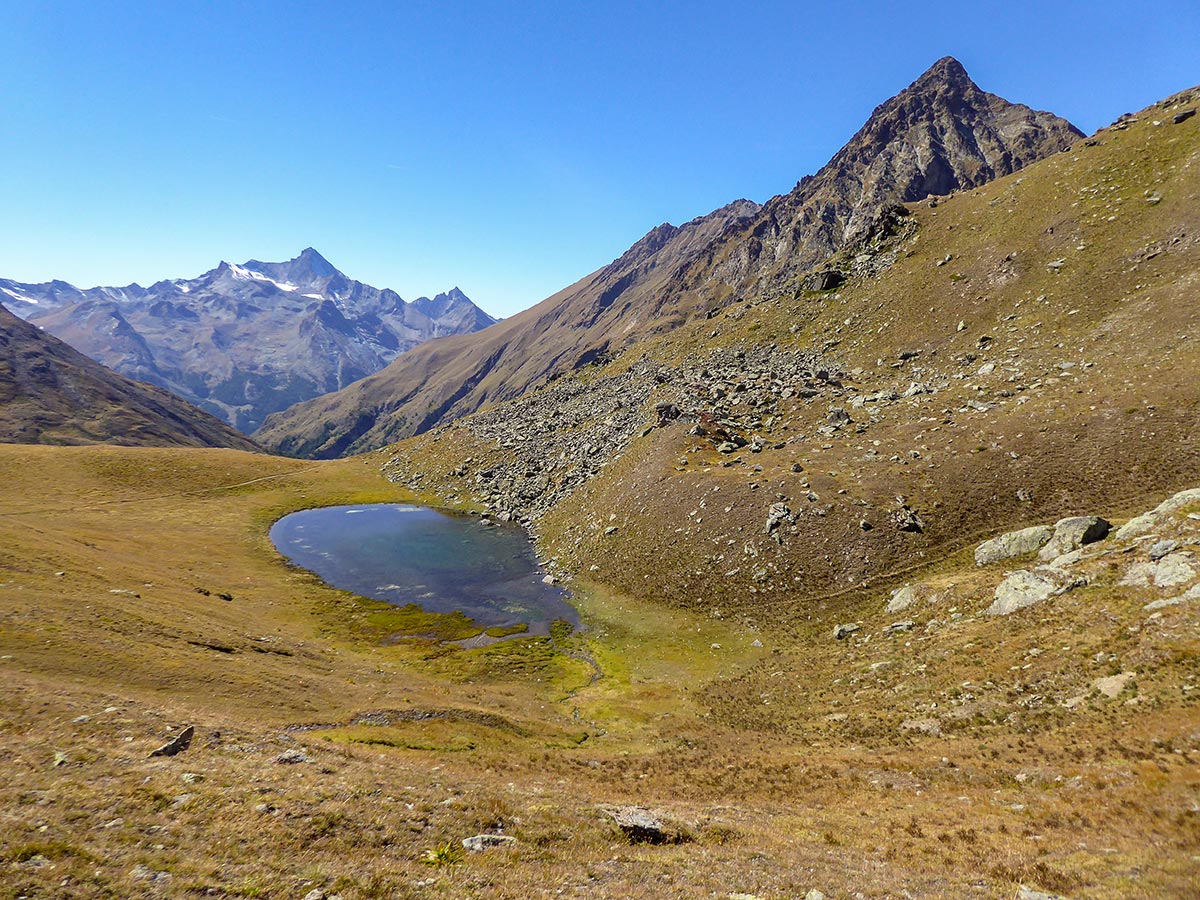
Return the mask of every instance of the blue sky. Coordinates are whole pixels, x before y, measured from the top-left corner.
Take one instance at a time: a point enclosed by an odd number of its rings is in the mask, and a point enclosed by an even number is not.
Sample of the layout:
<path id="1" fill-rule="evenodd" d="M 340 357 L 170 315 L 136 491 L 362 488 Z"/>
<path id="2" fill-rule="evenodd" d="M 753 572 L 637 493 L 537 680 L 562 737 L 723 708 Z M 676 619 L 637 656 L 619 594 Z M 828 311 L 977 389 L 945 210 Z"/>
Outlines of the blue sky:
<path id="1" fill-rule="evenodd" d="M 36 282 L 58 277 L 83 287 L 195 276 L 222 260 L 285 260 L 311 244 L 350 276 L 413 298 L 457 285 L 492 314 L 511 315 L 607 263 L 659 222 L 681 223 L 742 196 L 762 202 L 820 167 L 880 104 L 944 55 L 955 55 L 984 90 L 1065 116 L 1087 132 L 1200 80 L 1200 3 L 852 3 L 581 3 L 448 3 L 40 2 L 0 0 L 0 276 Z"/>

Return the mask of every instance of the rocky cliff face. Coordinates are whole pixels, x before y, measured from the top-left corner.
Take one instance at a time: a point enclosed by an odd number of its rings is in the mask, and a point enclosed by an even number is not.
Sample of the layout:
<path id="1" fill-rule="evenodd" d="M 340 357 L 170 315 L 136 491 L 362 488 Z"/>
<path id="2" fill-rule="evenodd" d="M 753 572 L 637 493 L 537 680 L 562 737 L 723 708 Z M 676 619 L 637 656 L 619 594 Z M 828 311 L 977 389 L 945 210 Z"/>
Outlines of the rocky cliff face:
<path id="1" fill-rule="evenodd" d="M 693 273 L 693 282 L 716 277 L 735 288 L 769 278 L 784 278 L 811 267 L 839 248 L 863 235 L 883 210 L 892 205 L 976 187 L 1064 149 L 1084 135 L 1063 118 L 1006 101 L 977 87 L 957 60 L 945 56 L 899 94 L 877 107 L 867 122 L 818 174 L 802 179 L 791 192 L 771 199 L 756 217 L 722 238 L 722 263 L 712 272 Z"/>
<path id="2" fill-rule="evenodd" d="M 100 365 L 59 340 L 11 314 L 6 308 L 0 305 L 0 442 L 22 443 L 75 444 L 106 443 L 139 446 L 229 447 L 246 450 L 258 449 L 253 442 L 229 426 L 162 389 L 130 380 Z"/>
<path id="3" fill-rule="evenodd" d="M 795 290 L 801 275 L 839 248 L 864 236 L 887 207 L 982 184 L 1071 145 L 1081 133 L 1062 118 L 1011 103 L 978 89 L 956 60 L 941 59 L 907 89 L 877 108 L 864 126 L 826 166 L 762 207 L 744 199 L 680 227 L 659 225 L 615 262 L 484 335 L 431 346 L 406 355 L 384 371 L 340 393 L 297 406 L 271 418 L 256 436 L 272 448 L 295 455 L 328 456 L 363 450 L 423 431 L 496 401 L 512 399 L 560 375 L 755 294 Z"/>
<path id="4" fill-rule="evenodd" d="M 136 285 L 79 290 L 61 281 L 33 286 L 0 279 L 0 294 L 18 315 L 44 328 L 101 363 L 132 378 L 158 384 L 225 419 L 245 432 L 255 430 L 270 412 L 343 387 L 384 367 L 401 353 L 431 338 L 479 330 L 495 322 L 458 290 L 406 303 L 397 293 L 351 280 L 310 247 L 290 261 L 274 263 L 251 260 L 240 266 L 224 262 L 196 279 L 159 282 L 146 289 Z"/>

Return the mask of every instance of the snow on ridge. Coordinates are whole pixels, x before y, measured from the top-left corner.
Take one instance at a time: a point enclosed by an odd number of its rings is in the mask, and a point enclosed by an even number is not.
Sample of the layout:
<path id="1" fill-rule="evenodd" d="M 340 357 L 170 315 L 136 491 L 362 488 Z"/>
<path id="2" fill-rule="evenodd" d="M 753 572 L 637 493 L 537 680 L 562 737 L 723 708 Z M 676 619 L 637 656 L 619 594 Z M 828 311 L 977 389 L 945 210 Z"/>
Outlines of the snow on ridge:
<path id="1" fill-rule="evenodd" d="M 234 277 L 239 280 L 255 280 L 269 283 L 286 292 L 295 292 L 299 290 L 299 286 L 286 282 L 278 282 L 264 274 L 235 264 L 228 263 L 230 270 Z"/>
<path id="2" fill-rule="evenodd" d="M 25 296 L 7 288 L 3 288 L 4 293 L 19 301 L 35 305 L 39 303 L 37 299 Z"/>
<path id="3" fill-rule="evenodd" d="M 315 293 L 306 293 L 301 296 L 306 298 L 317 299 L 324 299 L 323 295 Z"/>

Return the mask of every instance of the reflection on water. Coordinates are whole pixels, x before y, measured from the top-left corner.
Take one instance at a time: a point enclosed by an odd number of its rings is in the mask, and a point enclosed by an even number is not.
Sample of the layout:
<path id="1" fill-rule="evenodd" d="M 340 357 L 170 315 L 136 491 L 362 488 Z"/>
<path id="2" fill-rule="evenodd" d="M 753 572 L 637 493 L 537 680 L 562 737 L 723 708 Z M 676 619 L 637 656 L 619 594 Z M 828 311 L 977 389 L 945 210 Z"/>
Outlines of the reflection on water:
<path id="1" fill-rule="evenodd" d="M 431 612 L 461 611 L 483 626 L 528 623 L 532 633 L 545 633 L 550 622 L 562 618 L 578 626 L 578 612 L 565 601 L 565 591 L 545 583 L 529 540 L 522 530 L 513 526 L 484 525 L 476 518 L 413 505 L 374 504 L 362 506 L 321 508 L 294 513 L 276 522 L 269 534 L 277 549 L 294 563 L 318 574 L 329 585 L 361 595 L 400 605 L 414 603 Z"/>

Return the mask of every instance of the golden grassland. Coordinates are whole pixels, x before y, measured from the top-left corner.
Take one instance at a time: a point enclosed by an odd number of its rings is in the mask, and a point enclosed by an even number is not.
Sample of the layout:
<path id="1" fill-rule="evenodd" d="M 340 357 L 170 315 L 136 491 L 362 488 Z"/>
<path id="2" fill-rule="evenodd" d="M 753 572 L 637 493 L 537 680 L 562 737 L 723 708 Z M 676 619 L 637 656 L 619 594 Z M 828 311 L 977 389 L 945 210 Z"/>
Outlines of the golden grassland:
<path id="1" fill-rule="evenodd" d="M 915 232 L 890 269 L 827 294 L 757 297 L 632 351 L 675 362 L 720 346 L 759 343 L 829 352 L 865 392 L 943 378 L 948 387 L 855 420 L 867 429 L 817 437 L 830 403 L 823 397 L 782 407 L 768 451 L 729 468 L 678 425 L 654 429 L 537 523 L 540 550 L 566 570 L 586 628 L 465 648 L 452 641 L 480 635 L 474 622 L 358 599 L 288 565 L 267 538 L 272 521 L 300 507 L 381 501 L 475 503 L 444 474 L 464 461 L 503 455 L 455 427 L 356 459 L 315 463 L 228 451 L 0 446 L 0 897 L 302 897 L 315 888 L 347 898 L 726 897 L 735 892 L 782 900 L 817 889 L 830 898 L 1013 898 L 1020 883 L 1073 898 L 1200 897 L 1200 627 L 1194 602 L 1147 612 L 1156 589 L 1120 586 L 1120 555 L 1096 559 L 1087 586 L 1003 619 L 980 616 L 1008 566 L 974 567 L 972 543 L 1008 527 L 1092 512 L 1119 521 L 1200 480 L 1200 311 L 1197 307 L 1200 116 L 1173 126 L 1163 106 L 991 186 L 914 208 Z M 764 510 L 781 492 L 796 506 L 809 489 L 828 507 L 821 524 L 773 542 L 763 532 Z M 657 809 L 676 839 L 662 845 L 630 844 L 603 811 L 629 802 Z M 859 527 L 900 493 L 924 515 L 923 535 Z M 762 585 L 702 558 L 712 541 L 776 567 Z M 888 615 L 888 590 L 912 580 L 933 586 L 941 600 Z M 384 481 L 380 467 L 399 451 L 425 474 L 426 494 Z M 475 855 L 456 852 L 462 837 L 501 829 L 517 843 Z M 188 751 L 166 759 L 148 753 L 190 723 L 197 731 Z M 1116 697 L 1095 690 L 1097 678 L 1134 673 Z M 721 498 L 701 523 L 688 517 L 717 487 Z M 1200 553 L 1195 527 L 1179 534 L 1183 550 Z M 832 637 L 837 623 L 860 625 L 847 640 Z"/>
<path id="2" fill-rule="evenodd" d="M 1081 897 L 1194 896 L 1197 845 L 1194 682 L 1197 644 L 1194 619 L 1177 610 L 1156 633 L 1131 632 L 1141 598 L 1120 593 L 1069 595 L 1050 610 L 1002 622 L 970 618 L 940 631 L 882 635 L 882 609 L 862 618 L 871 641 L 834 642 L 829 614 L 795 629 L 762 630 L 580 583 L 577 595 L 588 629 L 581 634 L 511 640 L 470 652 L 422 636 L 439 624 L 346 595 L 287 565 L 268 545 L 267 526 L 285 511 L 318 504 L 419 499 L 384 482 L 373 458 L 314 464 L 228 451 L 54 448 L 1 445 L 0 691 L 0 890 L 9 897 L 295 897 L 316 887 L 348 897 L 721 896 L 737 891 L 784 899 L 817 887 L 830 896 L 1009 897 L 1020 882 Z M 639 802 L 661 811 L 681 839 L 665 846 L 629 845 L 600 807 Z M 1070 712 L 1053 701 L 1114 667 L 1138 667 L 1137 705 L 1097 695 Z M 480 831 L 500 829 L 519 840 L 513 847 L 466 855 L 428 854 Z M 902 725 L 922 703 L 961 710 L 932 735 Z M 187 723 L 197 727 L 192 747 L 171 759 L 147 754 Z M 298 749 L 306 760 L 288 764 L 279 756 Z"/>

